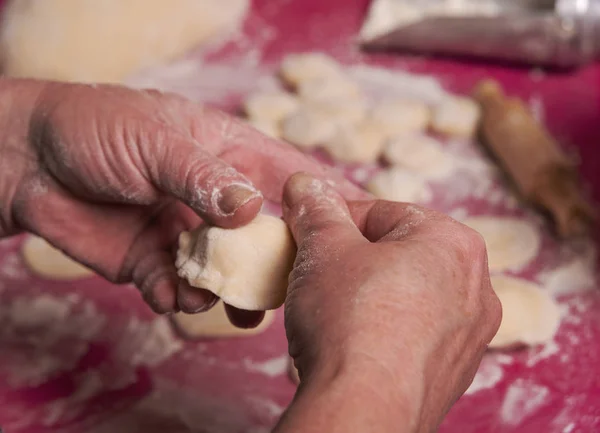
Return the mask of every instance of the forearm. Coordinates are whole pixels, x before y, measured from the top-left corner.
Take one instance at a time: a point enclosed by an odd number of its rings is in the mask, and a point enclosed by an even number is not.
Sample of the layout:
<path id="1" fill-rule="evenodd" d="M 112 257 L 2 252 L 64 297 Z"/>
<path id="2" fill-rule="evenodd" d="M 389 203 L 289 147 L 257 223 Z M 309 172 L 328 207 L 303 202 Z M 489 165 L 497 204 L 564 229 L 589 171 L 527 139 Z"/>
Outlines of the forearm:
<path id="1" fill-rule="evenodd" d="M 26 80 L 17 80 L 2 78 L 0 82 L 0 238 L 15 233 L 18 229 L 13 218 L 13 198 L 20 183 L 35 157 L 28 144 L 28 137 L 30 118 L 36 100 L 44 84 L 42 82 Z"/>

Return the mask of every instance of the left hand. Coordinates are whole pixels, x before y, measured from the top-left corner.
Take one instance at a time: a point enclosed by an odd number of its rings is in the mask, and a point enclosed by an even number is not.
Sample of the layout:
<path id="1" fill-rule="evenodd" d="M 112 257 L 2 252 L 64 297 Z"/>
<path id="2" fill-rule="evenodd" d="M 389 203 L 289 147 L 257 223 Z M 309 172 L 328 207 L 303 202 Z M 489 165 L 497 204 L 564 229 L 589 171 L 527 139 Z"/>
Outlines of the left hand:
<path id="1" fill-rule="evenodd" d="M 260 210 L 264 198 L 280 202 L 284 181 L 295 171 L 304 170 L 334 182 L 340 192 L 349 198 L 361 197 L 363 193 L 332 170 L 328 170 L 286 144 L 265 136 L 230 115 L 192 103 L 184 98 L 155 91 L 136 91 L 116 86 L 91 86 L 23 80 L 0 79 L 0 118 L 2 135 L 0 143 L 0 237 L 24 231 L 35 233 L 113 282 L 134 281 L 151 307 L 158 313 L 179 311 L 196 312 L 210 308 L 217 299 L 209 292 L 190 288 L 176 276 L 173 253 L 179 233 L 197 226 L 201 220 L 226 228 L 241 226 L 251 221 Z M 256 322 L 252 315 L 246 321 Z"/>

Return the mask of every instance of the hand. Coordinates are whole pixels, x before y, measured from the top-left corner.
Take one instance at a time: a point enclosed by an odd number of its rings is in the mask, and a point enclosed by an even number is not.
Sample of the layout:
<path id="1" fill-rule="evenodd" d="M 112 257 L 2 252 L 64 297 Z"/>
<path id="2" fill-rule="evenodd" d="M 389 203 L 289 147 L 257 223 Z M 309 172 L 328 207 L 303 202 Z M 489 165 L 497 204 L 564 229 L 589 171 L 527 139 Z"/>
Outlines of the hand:
<path id="1" fill-rule="evenodd" d="M 491 287 L 484 242 L 476 232 L 446 216 L 413 205 L 380 201 L 348 202 L 325 184 L 305 174 L 298 174 L 291 178 L 284 191 L 284 218 L 289 225 L 298 246 L 298 255 L 290 280 L 285 308 L 285 323 L 292 356 L 299 371 L 301 382 L 296 399 L 282 420 L 277 432 L 324 431 L 434 432 L 445 414 L 471 382 L 487 345 L 497 331 L 501 316 L 501 307 Z"/>
<path id="2" fill-rule="evenodd" d="M 179 232 L 196 227 L 201 219 L 222 227 L 236 227 L 250 222 L 262 207 L 263 197 L 280 202 L 284 181 L 299 168 L 335 182 L 340 191 L 351 198 L 362 195 L 359 189 L 284 143 L 266 137 L 233 117 L 216 110 L 199 106 L 180 97 L 152 91 L 137 91 L 115 86 L 92 86 L 3 79 L 0 83 L 0 118 L 2 135 L 0 145 L 0 237 L 24 231 L 40 235 L 72 257 L 114 282 L 134 281 L 151 307 L 161 313 L 177 311 L 196 312 L 209 308 L 217 300 L 211 293 L 190 288 L 176 276 L 173 252 Z"/>

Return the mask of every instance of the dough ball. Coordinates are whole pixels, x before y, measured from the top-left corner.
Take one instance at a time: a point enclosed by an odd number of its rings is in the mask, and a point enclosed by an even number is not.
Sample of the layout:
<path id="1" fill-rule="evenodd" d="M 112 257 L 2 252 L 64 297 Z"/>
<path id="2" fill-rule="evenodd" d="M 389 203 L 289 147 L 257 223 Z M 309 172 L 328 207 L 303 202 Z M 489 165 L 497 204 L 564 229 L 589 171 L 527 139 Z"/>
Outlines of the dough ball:
<path id="1" fill-rule="evenodd" d="M 374 107 L 370 115 L 371 120 L 389 137 L 409 133 L 413 133 L 423 131 L 428 127 L 430 120 L 430 109 L 425 102 L 407 99 L 393 99 L 381 102 Z"/>
<path id="2" fill-rule="evenodd" d="M 307 53 L 291 54 L 284 58 L 281 64 L 280 71 L 280 75 L 284 82 L 291 86 L 295 87 L 304 82 L 331 77 L 338 77 L 343 75 L 341 66 L 332 58 L 323 53 L 315 52 L 309 52 Z"/>
<path id="3" fill-rule="evenodd" d="M 300 148 L 308 149 L 312 149 L 328 140 L 335 134 L 337 127 L 337 122 L 329 116 L 322 112 L 305 107 L 303 107 L 284 120 L 282 126 L 282 137 L 286 140 Z"/>
<path id="4" fill-rule="evenodd" d="M 277 123 L 271 121 L 265 120 L 251 119 L 247 122 L 254 128 L 266 135 L 273 138 L 281 138 L 281 131 Z"/>
<path id="5" fill-rule="evenodd" d="M 250 336 L 256 335 L 265 331 L 273 322 L 275 318 L 275 311 L 266 311 L 264 319 L 258 327 L 251 329 L 242 329 L 232 325 L 227 316 L 223 302 L 219 301 L 212 309 L 206 312 L 191 315 L 183 313 L 178 313 L 173 316 L 173 322 L 177 329 L 187 338 L 226 338 Z"/>
<path id="6" fill-rule="evenodd" d="M 408 135 L 402 135 L 388 141 L 385 146 L 383 153 L 383 157 L 389 164 L 400 166 L 415 172 L 428 179 L 436 180 L 446 177 L 453 171 L 454 165 L 451 157 L 444 152 L 442 145 L 433 138 L 423 134 L 410 134 Z"/>
<path id="7" fill-rule="evenodd" d="M 70 0 L 10 0 L 5 7 L 1 37 L 4 73 L 8 76 L 83 82 L 121 82 L 124 78 L 140 69 L 156 65 L 180 56 L 226 29 L 232 28 L 241 21 L 249 6 L 249 0 L 112 0 L 91 1 Z"/>
<path id="8" fill-rule="evenodd" d="M 429 202 L 432 198 L 432 192 L 424 180 L 420 177 L 406 170 L 393 167 L 381 171 L 372 178 L 367 185 L 367 190 L 377 197 L 384 200 L 401 202 L 422 203 Z"/>
<path id="9" fill-rule="evenodd" d="M 249 119 L 270 122 L 277 124 L 298 109 L 299 103 L 296 97 L 288 92 L 280 91 L 270 91 L 268 92 L 261 92 L 250 95 L 244 102 L 244 111 Z"/>
<path id="10" fill-rule="evenodd" d="M 518 270 L 529 264 L 537 255 L 540 249 L 541 239 L 539 232 L 534 225 L 522 219 L 507 217 L 497 217 L 484 216 L 467 218 L 463 223 L 481 233 L 486 243 L 490 271 Z"/>
<path id="11" fill-rule="evenodd" d="M 43 239 L 36 236 L 28 236 L 22 246 L 22 255 L 26 264 L 32 272 L 40 277 L 47 279 L 65 281 L 76 280 L 86 278 L 94 275 L 93 271 L 71 259 L 59 250 L 55 248 Z"/>
<path id="12" fill-rule="evenodd" d="M 347 163 L 373 163 L 377 161 L 382 151 L 385 137 L 379 128 L 369 122 L 364 122 L 358 125 L 346 125 L 338 128 L 336 132 L 330 139 L 323 143 L 324 150 L 336 161 Z"/>
<path id="13" fill-rule="evenodd" d="M 216 294 L 226 303 L 240 309 L 255 311 L 278 309 L 283 303 L 287 294 L 288 276 L 293 267 L 296 249 L 295 244 L 286 224 L 279 218 L 260 214 L 248 225 L 235 229 L 224 229 L 216 227 L 202 226 L 193 232 L 183 232 L 180 236 L 176 264 L 179 276 L 187 281 L 191 286 L 208 290 Z"/>
<path id="14" fill-rule="evenodd" d="M 352 98 L 348 99 L 332 99 L 316 101 L 312 101 L 305 104 L 306 110 L 315 111 L 326 117 L 331 119 L 336 123 L 340 125 L 356 124 L 365 120 L 367 114 L 368 108 L 366 100 L 362 98 Z"/>
<path id="15" fill-rule="evenodd" d="M 358 99 L 364 97 L 358 85 L 348 77 L 342 76 L 337 77 L 332 77 L 320 78 L 301 82 L 296 89 L 298 95 L 304 102 L 312 102 L 327 101 L 339 99 L 344 100 Z"/>
<path id="16" fill-rule="evenodd" d="M 534 345 L 546 343 L 553 339 L 560 325 L 560 311 L 559 307 L 552 297 L 536 285 L 525 280 L 503 276 L 493 276 L 492 281 L 493 287 L 502 304 L 503 314 L 501 326 L 489 346 L 493 348 L 504 348 L 519 345 Z"/>
<path id="17" fill-rule="evenodd" d="M 443 135 L 462 138 L 470 138 L 474 136 L 481 116 L 480 108 L 476 102 L 471 99 L 462 97 L 450 97 L 445 99 L 433 108 L 431 127 L 433 131 Z"/>

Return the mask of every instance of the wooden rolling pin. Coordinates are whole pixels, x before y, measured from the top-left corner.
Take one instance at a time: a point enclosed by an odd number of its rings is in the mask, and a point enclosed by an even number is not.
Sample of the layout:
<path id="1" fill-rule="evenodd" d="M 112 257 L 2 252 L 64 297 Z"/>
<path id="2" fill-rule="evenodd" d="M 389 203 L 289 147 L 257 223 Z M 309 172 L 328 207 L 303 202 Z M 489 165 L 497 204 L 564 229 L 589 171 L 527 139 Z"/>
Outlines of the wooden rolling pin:
<path id="1" fill-rule="evenodd" d="M 482 118 L 480 127 L 481 137 L 484 143 L 498 160 L 502 167 L 513 180 L 518 190 L 525 199 L 549 212 L 555 224 L 558 235 L 566 238 L 585 234 L 596 217 L 595 211 L 582 194 L 576 162 L 564 153 L 556 141 L 536 120 L 521 100 L 514 98 L 507 98 L 499 84 L 490 80 L 485 80 L 476 86 L 474 96 L 482 108 Z"/>

